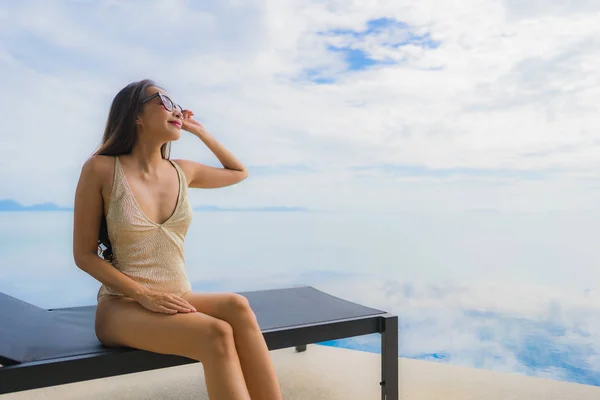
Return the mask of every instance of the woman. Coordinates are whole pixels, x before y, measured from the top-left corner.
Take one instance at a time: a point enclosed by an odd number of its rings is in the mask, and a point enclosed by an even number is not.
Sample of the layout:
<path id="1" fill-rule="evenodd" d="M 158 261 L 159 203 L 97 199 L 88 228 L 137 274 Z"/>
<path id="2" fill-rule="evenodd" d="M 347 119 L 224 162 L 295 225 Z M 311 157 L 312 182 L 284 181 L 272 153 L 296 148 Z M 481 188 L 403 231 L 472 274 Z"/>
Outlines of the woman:
<path id="1" fill-rule="evenodd" d="M 101 147 L 83 166 L 75 195 L 73 252 L 76 265 L 101 283 L 96 316 L 96 335 L 105 346 L 126 346 L 159 353 L 180 355 L 202 362 L 209 396 L 213 399 L 281 399 L 280 389 L 267 347 L 253 312 L 244 296 L 231 293 L 193 293 L 185 272 L 183 244 L 193 214 L 187 195 L 187 188 L 217 188 L 235 184 L 245 179 L 248 174 L 244 166 L 193 118 L 194 113 L 175 104 L 164 91 L 148 79 L 128 85 L 117 94 L 111 105 Z M 214 168 L 190 160 L 169 160 L 169 142 L 179 139 L 182 128 L 199 138 L 218 158 L 224 168 Z"/>

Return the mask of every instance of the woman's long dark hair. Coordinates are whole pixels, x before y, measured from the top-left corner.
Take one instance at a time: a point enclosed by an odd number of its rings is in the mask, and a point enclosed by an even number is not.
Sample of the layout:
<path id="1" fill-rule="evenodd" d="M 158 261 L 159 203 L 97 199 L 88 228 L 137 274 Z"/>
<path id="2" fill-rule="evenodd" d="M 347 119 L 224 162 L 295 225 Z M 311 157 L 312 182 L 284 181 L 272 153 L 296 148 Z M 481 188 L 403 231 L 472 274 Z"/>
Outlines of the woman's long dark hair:
<path id="1" fill-rule="evenodd" d="M 100 148 L 93 155 L 117 156 L 131 153 L 138 136 L 135 122 L 136 118 L 142 111 L 142 99 L 148 95 L 147 90 L 150 87 L 158 87 L 153 80 L 147 79 L 131 83 L 119 91 L 113 100 L 110 109 Z M 99 254 L 107 261 L 112 262 L 113 258 L 112 247 L 108 234 L 106 218 L 103 211 L 102 215 L 98 239 L 98 246 Z M 164 159 L 168 159 L 170 155 L 170 141 L 161 147 L 161 154 Z"/>

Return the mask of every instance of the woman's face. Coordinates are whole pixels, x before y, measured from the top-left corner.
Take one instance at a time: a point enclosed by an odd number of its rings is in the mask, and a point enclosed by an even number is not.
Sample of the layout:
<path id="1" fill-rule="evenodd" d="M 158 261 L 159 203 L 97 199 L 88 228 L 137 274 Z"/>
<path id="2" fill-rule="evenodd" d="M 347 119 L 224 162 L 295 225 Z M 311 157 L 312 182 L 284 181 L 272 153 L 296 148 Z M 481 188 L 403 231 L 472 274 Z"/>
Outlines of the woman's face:
<path id="1" fill-rule="evenodd" d="M 146 101 L 143 105 L 143 111 L 138 117 L 138 123 L 142 128 L 140 133 L 145 137 L 162 142 L 177 140 L 180 136 L 183 115 L 180 109 L 162 89 L 154 87 L 150 87 L 147 91 Z M 158 93 L 165 96 L 162 100 Z M 170 111 L 166 108 L 168 107 L 173 109 Z M 163 104 L 163 100 L 167 104 Z"/>

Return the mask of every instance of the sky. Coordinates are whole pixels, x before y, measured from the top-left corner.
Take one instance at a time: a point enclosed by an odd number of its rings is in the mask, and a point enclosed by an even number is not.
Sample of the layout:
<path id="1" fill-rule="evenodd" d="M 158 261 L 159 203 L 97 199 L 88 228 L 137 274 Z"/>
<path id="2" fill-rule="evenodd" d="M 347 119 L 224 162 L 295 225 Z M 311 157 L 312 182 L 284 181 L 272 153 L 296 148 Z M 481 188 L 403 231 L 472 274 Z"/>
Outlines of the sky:
<path id="1" fill-rule="evenodd" d="M 596 106 L 600 97 L 600 2 L 589 0 L 560 1 L 466 0 L 456 3 L 427 0 L 318 1 L 314 0 L 148 1 L 34 1 L 4 2 L 0 8 L 0 119 L 0 198 L 11 198 L 26 204 L 48 201 L 71 207 L 81 166 L 99 145 L 111 100 L 127 83 L 146 78 L 156 80 L 180 105 L 193 111 L 203 126 L 247 166 L 251 176 L 240 184 L 225 189 L 192 191 L 190 196 L 195 206 L 212 204 L 227 207 L 299 206 L 320 210 L 550 212 L 591 212 L 600 198 L 600 134 Z M 185 133 L 172 148 L 173 158 L 190 158 L 218 167 L 218 161 L 197 138 Z"/>

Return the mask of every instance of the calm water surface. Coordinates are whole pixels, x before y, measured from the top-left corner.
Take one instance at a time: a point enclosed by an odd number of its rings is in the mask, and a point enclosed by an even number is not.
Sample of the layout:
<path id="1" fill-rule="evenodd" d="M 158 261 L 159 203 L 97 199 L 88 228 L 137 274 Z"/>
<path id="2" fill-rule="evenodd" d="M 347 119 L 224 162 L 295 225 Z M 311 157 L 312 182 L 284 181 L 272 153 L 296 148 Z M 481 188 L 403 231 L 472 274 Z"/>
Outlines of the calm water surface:
<path id="1" fill-rule="evenodd" d="M 471 213 L 440 215 L 419 215 L 368 213 L 298 213 L 196 212 L 186 242 L 186 256 L 188 273 L 194 289 L 208 291 L 239 291 L 307 284 L 362 304 L 387 310 L 400 316 L 400 356 L 596 385 L 600 385 L 600 295 L 600 257 L 596 243 L 600 216 L 569 214 L 529 214 Z M 0 290 L 46 308 L 94 304 L 99 283 L 76 267 L 72 259 L 72 212 L 5 212 L 0 214 Z M 378 334 L 327 343 L 372 352 L 380 351 Z"/>

